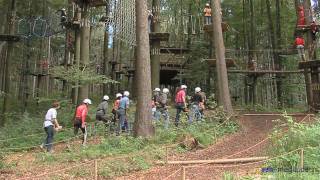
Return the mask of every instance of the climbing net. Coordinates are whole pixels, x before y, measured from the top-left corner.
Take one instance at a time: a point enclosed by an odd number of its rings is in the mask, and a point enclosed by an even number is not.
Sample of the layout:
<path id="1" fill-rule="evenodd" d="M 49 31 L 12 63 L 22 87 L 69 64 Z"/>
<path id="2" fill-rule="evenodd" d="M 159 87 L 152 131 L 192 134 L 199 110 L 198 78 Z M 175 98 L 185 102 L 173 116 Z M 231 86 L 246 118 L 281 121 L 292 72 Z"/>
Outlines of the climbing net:
<path id="1" fill-rule="evenodd" d="M 106 25 L 110 28 L 107 28 L 112 36 L 130 45 L 136 45 L 136 25 L 135 4 L 135 0 L 127 0 L 123 1 L 115 0 L 111 0 L 109 1 L 110 13 L 106 20 Z"/>

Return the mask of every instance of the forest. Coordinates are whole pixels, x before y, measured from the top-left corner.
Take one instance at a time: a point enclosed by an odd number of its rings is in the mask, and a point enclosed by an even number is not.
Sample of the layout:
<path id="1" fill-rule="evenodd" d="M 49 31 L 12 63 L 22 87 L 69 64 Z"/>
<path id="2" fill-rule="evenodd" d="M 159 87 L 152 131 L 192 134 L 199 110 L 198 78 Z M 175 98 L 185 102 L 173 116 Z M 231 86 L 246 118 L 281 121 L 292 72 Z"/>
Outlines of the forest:
<path id="1" fill-rule="evenodd" d="M 316 0 L 23 0 L 0 0 L 0 179 L 227 179 L 318 179 L 320 170 L 319 132 L 320 128 L 318 113 L 320 109 L 319 46 L 320 1 Z"/>

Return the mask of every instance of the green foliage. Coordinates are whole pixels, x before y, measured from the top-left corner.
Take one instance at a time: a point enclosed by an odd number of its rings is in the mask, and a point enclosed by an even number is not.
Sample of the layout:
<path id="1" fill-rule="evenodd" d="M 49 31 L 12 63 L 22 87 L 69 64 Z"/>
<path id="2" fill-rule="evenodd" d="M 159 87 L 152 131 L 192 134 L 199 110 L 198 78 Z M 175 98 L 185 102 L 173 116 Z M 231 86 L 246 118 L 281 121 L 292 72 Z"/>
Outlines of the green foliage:
<path id="1" fill-rule="evenodd" d="M 304 167 L 306 167 L 320 171 L 320 150 L 319 146 L 320 130 L 320 122 L 318 118 L 315 123 L 309 124 L 303 124 L 295 122 L 290 116 L 284 115 L 284 120 L 278 120 L 279 125 L 275 129 L 271 137 L 272 139 L 272 147 L 270 150 L 272 156 L 276 156 L 290 152 L 303 147 L 304 153 Z M 269 162 L 268 164 L 272 167 L 296 168 L 299 167 L 300 160 L 299 151 L 283 156 Z M 283 129 L 284 125 L 288 128 L 288 132 L 283 133 Z"/>
<path id="2" fill-rule="evenodd" d="M 58 66 L 59 67 L 55 67 L 51 70 L 53 71 L 52 74 L 53 76 L 59 78 L 68 82 L 72 84 L 76 84 L 79 83 L 80 85 L 93 84 L 102 84 L 115 83 L 119 83 L 116 81 L 112 80 L 104 75 L 102 75 L 96 74 L 95 69 L 93 68 L 85 67 L 81 70 L 73 65 L 71 68 L 65 69 L 64 67 Z"/>

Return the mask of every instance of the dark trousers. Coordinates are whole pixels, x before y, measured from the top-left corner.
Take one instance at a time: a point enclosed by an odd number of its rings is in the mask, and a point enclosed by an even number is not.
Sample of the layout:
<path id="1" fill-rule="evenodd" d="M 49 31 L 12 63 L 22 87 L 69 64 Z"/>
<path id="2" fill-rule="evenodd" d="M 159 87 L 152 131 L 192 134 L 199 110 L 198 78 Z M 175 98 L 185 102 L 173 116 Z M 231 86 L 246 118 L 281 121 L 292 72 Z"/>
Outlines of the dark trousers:
<path id="1" fill-rule="evenodd" d="M 82 132 L 84 136 L 83 135 L 82 141 L 83 139 L 82 144 L 84 144 L 86 143 L 87 133 L 86 128 L 82 128 L 82 121 L 80 119 L 76 119 L 74 123 L 74 135 L 77 135 L 78 134 L 78 130 L 81 129 Z"/>
<path id="2" fill-rule="evenodd" d="M 176 112 L 175 125 L 178 126 L 180 119 L 181 112 L 182 112 L 184 108 L 184 104 L 182 103 L 177 103 L 176 106 L 177 111 Z"/>
<path id="3" fill-rule="evenodd" d="M 44 144 L 47 149 L 47 150 L 49 153 L 52 149 L 53 144 L 51 143 L 53 143 L 54 131 L 53 125 L 51 125 L 49 126 L 44 128 L 45 131 L 47 135 L 47 139 L 46 137 L 45 142 Z"/>

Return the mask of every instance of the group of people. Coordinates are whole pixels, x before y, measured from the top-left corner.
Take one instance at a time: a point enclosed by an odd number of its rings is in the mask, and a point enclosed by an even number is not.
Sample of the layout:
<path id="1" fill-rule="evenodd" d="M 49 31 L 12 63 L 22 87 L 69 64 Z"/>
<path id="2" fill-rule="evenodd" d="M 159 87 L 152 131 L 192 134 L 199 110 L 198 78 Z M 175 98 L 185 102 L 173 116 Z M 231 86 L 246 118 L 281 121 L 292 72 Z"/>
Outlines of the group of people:
<path id="1" fill-rule="evenodd" d="M 175 101 L 176 114 L 175 121 L 175 126 L 178 126 L 180 122 L 180 118 L 183 111 L 187 113 L 188 121 L 190 123 L 192 123 L 194 118 L 198 121 L 202 119 L 204 115 L 205 103 L 206 97 L 204 92 L 202 92 L 200 87 L 196 87 L 194 93 L 188 104 L 187 95 L 187 86 L 185 85 L 181 85 L 177 90 L 176 92 L 174 101 Z M 169 123 L 168 99 L 169 89 L 165 88 L 161 92 L 160 88 L 156 88 L 153 90 L 154 94 L 154 95 L 152 99 L 152 110 L 153 118 L 155 121 L 159 121 L 161 117 L 162 115 L 164 119 L 164 126 L 167 130 Z"/>
<path id="2" fill-rule="evenodd" d="M 47 112 L 45 116 L 43 126 L 47 136 L 42 144 L 41 144 L 40 148 L 46 148 L 47 152 L 53 152 L 52 149 L 53 143 L 53 139 L 55 132 L 60 130 L 63 128 L 59 124 L 57 118 L 57 111 L 60 107 L 60 103 L 58 101 L 54 101 L 51 108 Z M 117 134 L 118 136 L 120 133 L 120 131 L 128 130 L 127 119 L 127 113 L 129 106 L 129 97 L 130 93 L 128 91 L 124 91 L 123 94 L 119 93 L 116 94 L 116 98 L 113 105 L 112 112 L 113 115 L 112 120 L 114 122 L 118 121 Z M 83 134 L 82 141 L 82 145 L 86 145 L 87 133 L 87 129 L 86 120 L 88 113 L 89 107 L 92 103 L 92 101 L 86 98 L 82 102 L 76 109 L 73 121 L 74 131 L 74 135 L 78 134 L 80 128 Z M 108 114 L 108 106 L 109 96 L 105 95 L 102 99 L 102 102 L 98 106 L 96 113 L 96 120 L 98 121 L 107 122 L 109 118 Z"/>
<path id="3" fill-rule="evenodd" d="M 98 106 L 96 112 L 96 120 L 106 123 L 112 122 L 115 126 L 117 122 L 116 136 L 117 135 L 124 131 L 128 131 L 128 121 L 129 99 L 130 94 L 127 90 L 122 93 L 117 93 L 114 101 L 111 114 L 108 109 L 110 97 L 106 95 L 102 97 L 102 102 Z M 180 117 L 182 112 L 187 112 L 188 122 L 192 123 L 195 118 L 198 121 L 202 119 L 204 115 L 205 103 L 206 98 L 200 87 L 196 87 L 193 95 L 189 102 L 189 104 L 186 95 L 187 89 L 187 85 L 181 85 L 177 90 L 175 96 L 175 107 L 176 109 L 175 126 L 180 125 Z M 152 99 L 152 113 L 154 121 L 159 121 L 162 115 L 164 119 L 164 126 L 166 130 L 170 124 L 168 107 L 169 103 L 169 89 L 167 88 L 159 89 L 161 88 L 156 88 L 152 91 L 154 92 Z M 46 149 L 48 152 L 52 152 L 53 139 L 55 131 L 58 131 L 62 129 L 58 122 L 57 115 L 57 111 L 60 107 L 60 102 L 55 101 L 45 115 L 43 126 L 47 136 L 41 147 Z M 87 137 L 87 129 L 86 120 L 88 113 L 89 107 L 93 102 L 89 99 L 84 99 L 80 105 L 76 108 L 73 121 L 74 131 L 74 135 L 78 134 L 79 129 L 83 132 L 82 143 L 85 146 Z"/>

